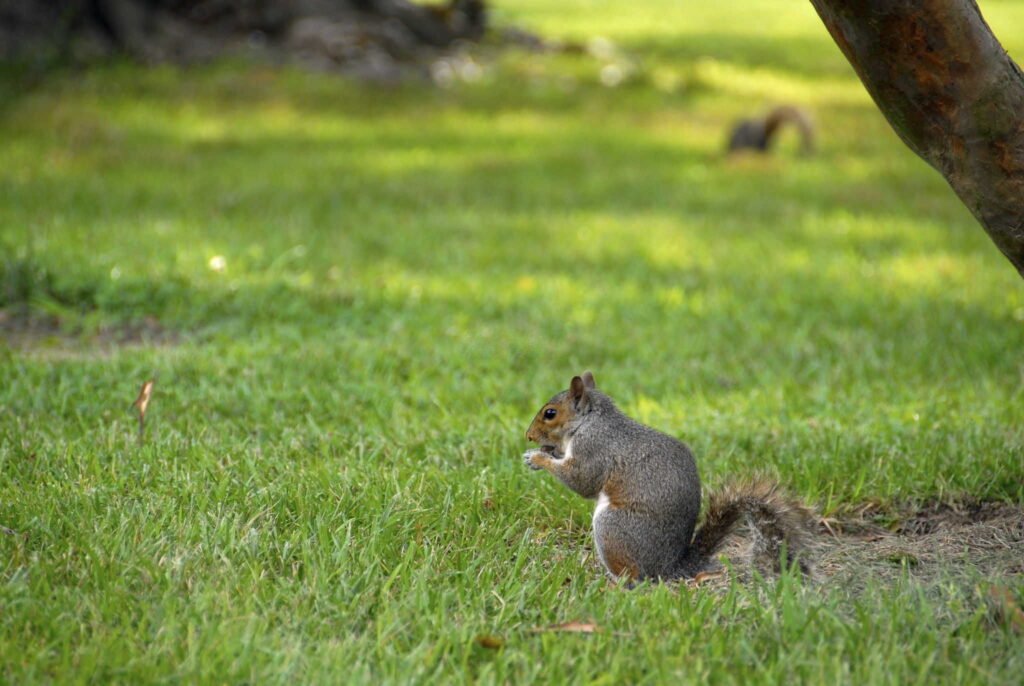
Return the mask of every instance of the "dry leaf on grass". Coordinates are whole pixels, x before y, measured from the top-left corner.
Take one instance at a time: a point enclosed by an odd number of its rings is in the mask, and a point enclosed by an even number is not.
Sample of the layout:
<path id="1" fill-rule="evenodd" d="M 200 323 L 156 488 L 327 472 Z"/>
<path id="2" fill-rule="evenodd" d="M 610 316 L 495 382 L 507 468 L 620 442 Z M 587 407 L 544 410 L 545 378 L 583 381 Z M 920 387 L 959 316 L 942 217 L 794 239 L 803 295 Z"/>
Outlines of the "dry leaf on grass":
<path id="1" fill-rule="evenodd" d="M 505 642 L 503 639 L 492 635 L 479 635 L 474 639 L 477 644 L 487 649 L 496 650 L 502 648 Z"/>
<path id="2" fill-rule="evenodd" d="M 686 580 L 687 585 L 691 587 L 697 587 L 706 582 L 722 576 L 727 572 L 723 569 L 712 572 L 699 572 L 694 578 Z"/>
<path id="3" fill-rule="evenodd" d="M 154 381 L 152 380 L 148 380 L 142 385 L 137 399 L 133 402 L 132 406 L 137 407 L 140 415 L 144 416 L 150 400 Z"/>
<path id="4" fill-rule="evenodd" d="M 143 441 L 144 431 L 144 419 L 151 397 L 154 381 L 151 379 L 143 383 L 137 398 L 132 404 L 133 407 L 137 408 L 139 416 L 139 441 Z"/>
<path id="5" fill-rule="evenodd" d="M 601 628 L 594 623 L 586 622 L 571 621 L 563 624 L 551 625 L 544 627 L 534 627 L 531 631 L 538 632 L 558 632 L 581 633 L 593 633 L 600 632 Z"/>
<path id="6" fill-rule="evenodd" d="M 839 523 L 833 518 L 821 518 L 819 522 L 822 527 L 826 530 L 828 534 L 834 538 L 838 537 L 838 535 L 831 525 L 833 523 Z"/>

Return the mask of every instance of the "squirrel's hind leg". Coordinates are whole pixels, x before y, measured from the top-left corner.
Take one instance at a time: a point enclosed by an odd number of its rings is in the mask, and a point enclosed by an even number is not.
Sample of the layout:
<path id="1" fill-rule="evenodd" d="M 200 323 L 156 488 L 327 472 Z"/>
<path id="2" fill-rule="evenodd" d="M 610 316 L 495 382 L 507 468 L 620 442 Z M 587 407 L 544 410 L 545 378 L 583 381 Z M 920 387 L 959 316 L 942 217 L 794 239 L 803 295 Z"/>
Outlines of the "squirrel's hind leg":
<path id="1" fill-rule="evenodd" d="M 647 579 L 670 579 L 680 575 L 675 574 L 681 543 L 672 539 L 672 529 L 659 526 L 658 522 L 635 512 L 615 508 L 614 504 L 603 504 L 600 500 L 594 518 L 594 535 L 596 551 L 600 560 L 610 575 L 617 580 L 635 582 Z"/>

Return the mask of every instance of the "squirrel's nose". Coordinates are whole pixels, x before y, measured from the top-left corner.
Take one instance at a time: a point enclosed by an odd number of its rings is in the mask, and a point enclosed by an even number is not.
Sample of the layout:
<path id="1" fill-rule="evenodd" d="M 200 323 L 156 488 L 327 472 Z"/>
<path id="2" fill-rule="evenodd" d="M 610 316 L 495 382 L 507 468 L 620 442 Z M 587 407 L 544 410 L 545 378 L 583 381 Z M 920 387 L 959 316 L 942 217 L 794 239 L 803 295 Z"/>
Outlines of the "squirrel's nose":
<path id="1" fill-rule="evenodd" d="M 526 433 L 526 439 L 529 441 L 534 441 L 534 439 L 532 436 L 532 431 L 528 429 Z"/>

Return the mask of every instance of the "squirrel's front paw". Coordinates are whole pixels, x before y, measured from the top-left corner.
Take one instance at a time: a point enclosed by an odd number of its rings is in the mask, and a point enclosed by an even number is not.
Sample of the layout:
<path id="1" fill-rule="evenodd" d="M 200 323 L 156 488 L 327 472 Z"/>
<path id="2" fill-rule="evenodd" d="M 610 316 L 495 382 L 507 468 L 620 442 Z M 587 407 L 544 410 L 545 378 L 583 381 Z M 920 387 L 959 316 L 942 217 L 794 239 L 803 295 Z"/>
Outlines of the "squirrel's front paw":
<path id="1" fill-rule="evenodd" d="M 533 470 L 538 470 L 543 468 L 538 463 L 540 457 L 548 457 L 542 450 L 534 449 L 525 452 L 523 455 L 523 459 L 524 463 Z"/>

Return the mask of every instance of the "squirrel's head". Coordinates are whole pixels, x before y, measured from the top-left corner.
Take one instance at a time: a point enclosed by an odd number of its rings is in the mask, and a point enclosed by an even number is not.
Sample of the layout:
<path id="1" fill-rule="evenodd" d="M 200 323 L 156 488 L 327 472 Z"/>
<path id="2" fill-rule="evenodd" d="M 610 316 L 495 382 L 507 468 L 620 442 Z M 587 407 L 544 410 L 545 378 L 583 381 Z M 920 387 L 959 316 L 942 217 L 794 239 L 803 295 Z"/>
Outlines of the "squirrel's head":
<path id="1" fill-rule="evenodd" d="M 556 395 L 542 407 L 533 420 L 526 434 L 527 439 L 540 445 L 542 449 L 561 449 L 565 440 L 581 418 L 591 410 L 592 404 L 589 392 L 596 388 L 593 374 L 588 371 L 581 376 L 572 377 L 569 389 Z"/>

